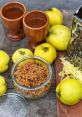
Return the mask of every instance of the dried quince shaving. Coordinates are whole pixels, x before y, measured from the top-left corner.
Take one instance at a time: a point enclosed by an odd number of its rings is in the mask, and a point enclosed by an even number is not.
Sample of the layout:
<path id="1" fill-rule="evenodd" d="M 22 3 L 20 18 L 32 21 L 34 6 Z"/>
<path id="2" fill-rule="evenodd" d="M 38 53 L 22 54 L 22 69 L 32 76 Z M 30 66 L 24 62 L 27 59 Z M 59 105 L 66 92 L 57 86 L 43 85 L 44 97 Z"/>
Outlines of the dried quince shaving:
<path id="1" fill-rule="evenodd" d="M 65 57 L 61 57 L 63 58 L 60 58 L 63 65 L 63 69 L 62 70 L 59 74 L 63 80 L 63 78 L 67 78 L 71 76 L 73 78 L 80 80 L 82 83 L 82 71 L 78 68 L 80 67 L 76 67 L 71 63 L 67 60 L 66 61 Z"/>

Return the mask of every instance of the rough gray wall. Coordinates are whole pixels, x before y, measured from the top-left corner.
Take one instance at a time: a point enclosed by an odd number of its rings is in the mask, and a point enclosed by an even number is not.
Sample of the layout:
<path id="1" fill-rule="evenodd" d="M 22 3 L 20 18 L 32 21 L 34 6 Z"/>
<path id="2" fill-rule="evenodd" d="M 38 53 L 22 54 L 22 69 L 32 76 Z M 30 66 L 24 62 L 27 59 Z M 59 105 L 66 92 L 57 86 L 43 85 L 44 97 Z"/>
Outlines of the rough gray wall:
<path id="1" fill-rule="evenodd" d="M 55 7 L 69 9 L 69 8 L 72 9 L 77 9 L 79 6 L 80 5 L 82 4 L 82 0 L 0 0 L 0 7 L 5 3 L 11 1 L 20 1 L 26 5 L 29 9 L 45 9 L 49 8 L 53 6 L 54 7 L 55 5 Z"/>

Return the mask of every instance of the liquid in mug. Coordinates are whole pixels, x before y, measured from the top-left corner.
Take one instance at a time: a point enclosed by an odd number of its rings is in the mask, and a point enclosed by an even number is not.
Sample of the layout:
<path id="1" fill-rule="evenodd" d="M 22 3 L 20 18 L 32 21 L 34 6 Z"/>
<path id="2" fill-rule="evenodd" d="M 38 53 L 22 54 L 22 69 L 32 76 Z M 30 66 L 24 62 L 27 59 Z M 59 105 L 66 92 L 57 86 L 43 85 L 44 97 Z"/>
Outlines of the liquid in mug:
<path id="1" fill-rule="evenodd" d="M 15 6 L 13 7 L 8 9 L 3 12 L 3 14 L 6 18 L 11 19 L 16 19 L 23 15 L 23 10 Z"/>
<path id="2" fill-rule="evenodd" d="M 45 25 L 46 21 L 44 19 L 40 18 L 33 18 L 31 19 L 26 21 L 26 23 L 29 27 L 36 28 L 43 27 L 41 26 Z"/>

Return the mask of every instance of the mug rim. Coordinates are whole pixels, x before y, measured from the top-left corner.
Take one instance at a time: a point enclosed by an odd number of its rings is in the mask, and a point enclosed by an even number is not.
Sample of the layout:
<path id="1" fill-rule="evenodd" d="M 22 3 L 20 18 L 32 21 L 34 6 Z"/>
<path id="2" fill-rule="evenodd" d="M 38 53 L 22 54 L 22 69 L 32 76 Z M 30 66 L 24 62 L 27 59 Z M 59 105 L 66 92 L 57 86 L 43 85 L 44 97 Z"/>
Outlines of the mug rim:
<path id="1" fill-rule="evenodd" d="M 2 8 L 1 6 L 1 12 L 0 10 L 1 16 L 2 18 L 8 21 L 13 21 L 11 22 L 16 21 L 20 19 L 23 18 L 24 15 L 26 11 L 26 8 L 24 4 L 20 2 L 10 2 L 6 3 Z M 3 8 L 4 8 L 8 5 L 13 3 L 16 3 L 20 5 L 24 8 L 24 10 L 23 14 L 19 17 L 15 19 L 10 19 L 5 17 L 2 12 Z"/>
<path id="2" fill-rule="evenodd" d="M 24 15 L 23 20 L 23 26 L 26 27 L 30 29 L 36 30 L 44 28 L 48 23 L 49 25 L 49 19 L 45 12 L 40 10 L 33 10 L 28 12 Z M 32 27 L 26 24 L 25 19 L 28 14 L 33 13 L 33 12 L 37 12 L 41 13 L 46 16 L 46 20 L 47 19 L 44 25 L 41 26 L 36 28 L 37 27 Z"/>

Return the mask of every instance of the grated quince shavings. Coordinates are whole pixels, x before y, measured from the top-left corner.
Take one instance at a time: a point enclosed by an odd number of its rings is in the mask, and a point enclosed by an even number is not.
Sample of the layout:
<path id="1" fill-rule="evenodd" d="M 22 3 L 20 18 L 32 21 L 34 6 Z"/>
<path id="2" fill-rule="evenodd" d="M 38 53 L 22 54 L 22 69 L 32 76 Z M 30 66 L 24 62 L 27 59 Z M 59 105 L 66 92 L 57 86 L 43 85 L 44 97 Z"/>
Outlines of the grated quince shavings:
<path id="1" fill-rule="evenodd" d="M 76 67 L 71 63 L 64 58 L 66 57 L 62 57 L 61 60 L 63 65 L 63 69 L 62 70 L 59 74 L 60 75 L 62 79 L 66 77 L 66 78 L 70 76 L 73 78 L 80 80 L 82 83 L 82 71 L 78 68 L 80 67 Z"/>

